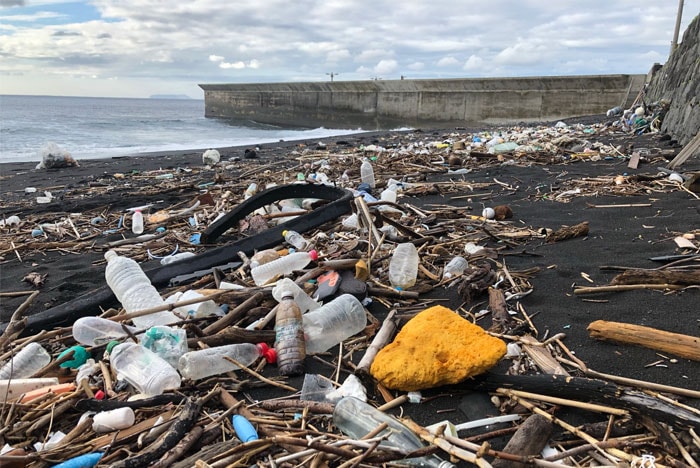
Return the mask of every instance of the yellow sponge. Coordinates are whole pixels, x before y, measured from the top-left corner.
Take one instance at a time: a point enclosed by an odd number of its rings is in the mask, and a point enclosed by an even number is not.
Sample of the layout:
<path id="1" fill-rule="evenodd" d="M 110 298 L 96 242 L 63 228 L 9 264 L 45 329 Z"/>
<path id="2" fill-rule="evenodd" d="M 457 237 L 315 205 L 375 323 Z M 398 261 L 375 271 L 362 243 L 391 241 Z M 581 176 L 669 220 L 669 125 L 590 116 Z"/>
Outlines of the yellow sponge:
<path id="1" fill-rule="evenodd" d="M 442 306 L 434 306 L 421 312 L 408 322 L 397 335 L 394 341 L 378 353 L 370 369 L 370 374 L 387 388 L 406 391 L 412 391 L 457 383 L 467 378 L 484 372 L 494 366 L 506 352 L 506 344 L 500 339 L 490 336 L 480 327 L 469 322 L 450 309 Z"/>

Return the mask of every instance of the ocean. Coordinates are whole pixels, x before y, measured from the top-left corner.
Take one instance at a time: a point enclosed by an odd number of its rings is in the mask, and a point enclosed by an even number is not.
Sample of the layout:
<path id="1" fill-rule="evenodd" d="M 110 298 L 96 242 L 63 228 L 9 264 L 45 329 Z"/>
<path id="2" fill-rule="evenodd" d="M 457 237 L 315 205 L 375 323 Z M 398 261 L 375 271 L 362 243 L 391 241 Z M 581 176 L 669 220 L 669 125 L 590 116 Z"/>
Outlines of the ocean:
<path id="1" fill-rule="evenodd" d="M 71 97 L 0 95 L 0 162 L 41 161 L 41 148 L 51 141 L 69 153 L 77 160 L 106 158 L 152 152 L 251 145 L 280 141 L 303 140 L 355 133 L 363 131 L 321 128 L 311 129 L 286 128 L 246 121 L 235 121 L 204 118 L 204 100 Z"/>

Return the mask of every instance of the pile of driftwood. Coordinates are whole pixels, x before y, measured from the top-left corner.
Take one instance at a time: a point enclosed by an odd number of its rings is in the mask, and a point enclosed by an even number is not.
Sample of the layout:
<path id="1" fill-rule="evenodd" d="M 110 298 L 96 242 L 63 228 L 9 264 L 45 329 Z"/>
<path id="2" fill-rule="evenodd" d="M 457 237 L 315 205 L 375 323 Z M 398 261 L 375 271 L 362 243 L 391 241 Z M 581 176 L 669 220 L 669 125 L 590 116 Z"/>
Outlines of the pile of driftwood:
<path id="1" fill-rule="evenodd" d="M 100 368 L 89 381 L 60 393 L 49 393 L 27 402 L 17 398 L 2 402 L 0 438 L 11 450 L 0 456 L 0 466 L 48 467 L 81 455 L 100 453 L 99 466 L 202 466 L 382 466 L 429 454 L 469 466 L 567 466 L 697 467 L 700 459 L 700 411 L 684 402 L 700 398 L 698 391 L 604 374 L 591 369 L 565 346 L 565 335 L 541 336 L 519 299 L 532 292 L 531 278 L 537 270 L 510 270 L 502 254 L 503 246 L 524 249 L 530 241 L 557 242 L 588 234 L 587 222 L 550 232 L 514 224 L 505 208 L 492 220 L 476 204 L 496 192 L 517 190 L 497 179 L 481 184 L 465 182 L 459 173 L 500 164 L 571 164 L 616 152 L 544 146 L 531 152 L 498 154 L 466 148 L 467 136 L 456 132 L 431 143 L 420 133 L 407 136 L 402 147 L 329 149 L 301 147 L 284 161 L 258 162 L 233 176 L 227 167 L 106 176 L 89 187 L 64 191 L 63 200 L 83 203 L 80 215 L 36 210 L 1 234 L 0 256 L 16 256 L 58 249 L 72 255 L 114 249 L 139 261 L 183 251 L 206 251 L 194 235 L 240 203 L 251 184 L 318 183 L 322 176 L 339 185 L 357 187 L 360 157 L 372 157 L 379 192 L 393 178 L 400 194 L 397 202 L 369 201 L 361 195 L 353 199 L 351 209 L 357 224 L 344 224 L 347 216 L 304 233 L 322 254 L 315 267 L 290 275 L 303 287 L 329 269 L 355 269 L 360 259 L 367 266 L 367 293 L 382 316 L 368 313 L 369 326 L 330 352 L 307 357 L 311 367 L 337 387 L 351 374 L 365 385 L 371 404 L 395 416 L 414 413 L 416 418 L 402 421 L 425 442 L 425 447 L 410 453 L 387 445 L 380 428 L 361 441 L 344 436 L 332 422 L 333 403 L 300 400 L 301 382 L 281 378 L 273 367 L 262 361 L 253 367 L 195 382 L 185 381 L 179 390 L 130 402 L 134 390 L 118 381 L 101 346 L 89 350 Z M 417 410 L 431 399 L 409 404 L 409 395 L 384 388 L 367 373 L 374 356 L 414 314 L 456 292 L 463 302 L 455 311 L 510 344 L 501 369 L 436 392 L 482 392 L 493 396 L 493 414 L 518 414 L 521 419 L 497 426 L 492 421 L 463 437 L 452 433 L 448 424 L 427 429 L 426 410 Z M 164 298 L 191 288 L 229 309 L 224 317 L 191 318 L 177 324 L 187 331 L 189 349 L 241 342 L 273 342 L 271 286 L 253 286 L 247 255 L 241 253 L 239 266 L 193 276 L 188 282 L 160 289 Z M 62 382 L 75 382 L 75 371 L 60 368 L 57 355 L 75 343 L 68 326 L 26 334 L 24 313 L 37 294 L 17 291 L 28 296 L 0 337 L 0 362 L 34 341 L 42 344 L 55 359 L 36 376 L 56 377 Z M 562 201 L 597 190 L 622 195 L 644 191 L 678 190 L 678 185 L 655 178 L 618 183 L 612 178 L 600 178 L 550 190 L 547 197 Z M 413 242 L 422 254 L 417 285 L 406 292 L 393 289 L 386 278 L 392 249 L 396 242 Z M 139 200 L 166 200 L 149 211 L 146 224 L 165 228 L 132 237 L 129 216 L 112 203 L 135 191 Z M 253 236 L 282 219 L 315 209 L 312 202 L 293 211 L 267 209 L 247 218 L 226 233 L 230 237 Z M 693 270 L 678 263 L 655 272 L 637 273 L 634 280 L 615 280 L 615 287 L 659 277 L 665 289 L 693 287 L 699 283 Z M 94 433 L 90 413 L 122 407 L 133 408 L 137 420 L 131 428 L 101 434 Z M 658 350 L 697 360 L 698 342 L 687 336 L 667 337 L 649 330 L 644 342 L 664 341 L 668 345 Z M 596 323 L 590 325 L 593 337 L 627 342 L 642 331 L 627 332 L 620 324 Z M 230 420 L 235 413 L 246 417 L 257 430 L 258 440 L 240 441 Z M 455 255 L 467 256 L 470 266 L 461 276 L 443 279 L 442 268 Z M 126 324 L 132 317 L 117 307 L 101 311 L 101 316 Z M 438 194 L 446 203 L 416 204 L 415 199 Z M 594 422 L 579 424 L 567 420 L 571 410 Z M 444 182 L 427 182 L 428 173 L 445 174 Z M 218 289 L 223 280 L 244 287 L 233 290 Z M 41 274 L 25 280 L 40 289 Z M 59 432 L 66 435 L 49 444 L 51 437 Z M 89 192 L 100 205 L 84 200 Z M 467 245 L 486 247 L 464 252 Z M 28 202 L 17 201 L 18 212 Z M 685 266 L 698 260 L 691 256 Z"/>

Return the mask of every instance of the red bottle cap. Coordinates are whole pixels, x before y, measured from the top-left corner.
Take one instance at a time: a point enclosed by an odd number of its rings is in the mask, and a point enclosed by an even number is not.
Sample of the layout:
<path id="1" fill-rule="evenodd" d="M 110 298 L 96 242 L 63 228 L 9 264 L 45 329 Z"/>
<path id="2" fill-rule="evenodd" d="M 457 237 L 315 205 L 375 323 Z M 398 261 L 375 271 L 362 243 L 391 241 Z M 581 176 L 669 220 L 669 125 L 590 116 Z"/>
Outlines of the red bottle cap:
<path id="1" fill-rule="evenodd" d="M 276 351 L 268 346 L 266 343 L 259 343 L 256 345 L 260 351 L 261 355 L 265 358 L 268 363 L 275 363 L 277 358 Z"/>
<path id="2" fill-rule="evenodd" d="M 318 259 L 318 254 L 316 250 L 312 250 L 308 252 L 312 260 L 315 261 Z"/>
<path id="3" fill-rule="evenodd" d="M 96 400 L 103 400 L 105 397 L 105 393 L 101 390 L 97 390 L 94 395 Z"/>

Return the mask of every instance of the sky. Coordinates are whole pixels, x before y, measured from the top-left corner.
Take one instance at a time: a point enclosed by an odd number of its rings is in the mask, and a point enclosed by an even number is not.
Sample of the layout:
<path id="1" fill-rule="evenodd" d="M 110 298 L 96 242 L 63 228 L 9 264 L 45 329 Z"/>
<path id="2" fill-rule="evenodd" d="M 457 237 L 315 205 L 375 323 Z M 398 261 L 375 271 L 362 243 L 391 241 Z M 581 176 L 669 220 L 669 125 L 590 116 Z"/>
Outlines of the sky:
<path id="1" fill-rule="evenodd" d="M 0 0 L 0 94 L 130 97 L 148 97 L 155 94 L 180 94 L 202 100 L 201 83 L 246 83 L 304 81 L 420 79 L 647 73 L 654 63 L 664 63 L 669 54 L 679 3 L 673 0 L 491 0 L 487 1 L 465 0 L 174 0 Z M 679 42 L 690 21 L 700 13 L 700 0 L 685 0 Z"/>

